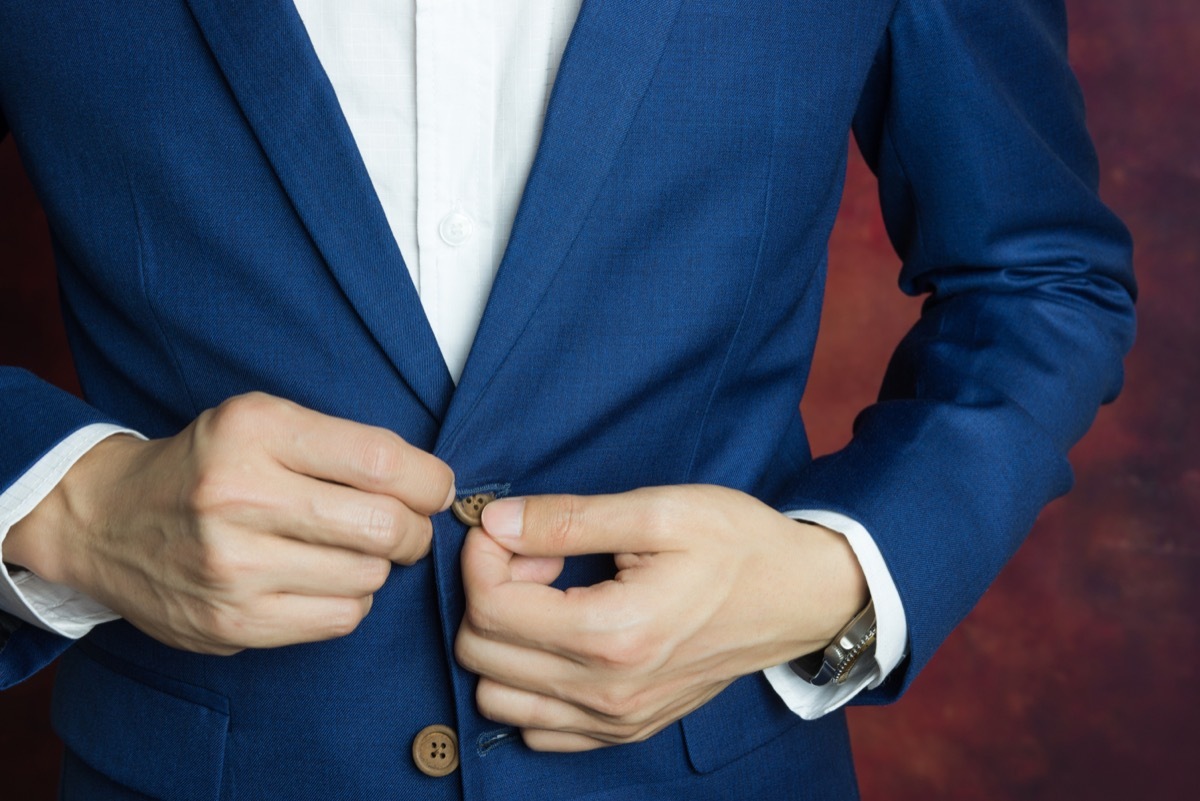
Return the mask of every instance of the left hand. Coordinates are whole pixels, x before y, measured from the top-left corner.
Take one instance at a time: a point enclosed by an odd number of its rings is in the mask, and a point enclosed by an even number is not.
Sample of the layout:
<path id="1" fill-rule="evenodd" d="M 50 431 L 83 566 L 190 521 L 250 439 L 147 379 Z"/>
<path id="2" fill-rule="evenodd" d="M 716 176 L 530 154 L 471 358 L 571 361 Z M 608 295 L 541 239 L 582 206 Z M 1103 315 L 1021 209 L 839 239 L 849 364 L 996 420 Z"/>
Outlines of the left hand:
<path id="1" fill-rule="evenodd" d="M 459 663 L 480 676 L 476 702 L 485 718 L 520 728 L 527 746 L 540 751 L 575 751 L 644 740 L 715 696 L 734 679 L 824 647 L 867 600 L 866 584 L 852 550 L 840 533 L 792 520 L 742 492 L 715 486 L 672 486 L 605 496 L 538 496 L 494 501 L 483 510 L 483 528 L 471 528 L 461 557 L 468 609 L 455 645 Z M 565 556 L 613 552 L 618 572 L 613 581 L 561 591 L 548 585 L 560 574 Z"/>

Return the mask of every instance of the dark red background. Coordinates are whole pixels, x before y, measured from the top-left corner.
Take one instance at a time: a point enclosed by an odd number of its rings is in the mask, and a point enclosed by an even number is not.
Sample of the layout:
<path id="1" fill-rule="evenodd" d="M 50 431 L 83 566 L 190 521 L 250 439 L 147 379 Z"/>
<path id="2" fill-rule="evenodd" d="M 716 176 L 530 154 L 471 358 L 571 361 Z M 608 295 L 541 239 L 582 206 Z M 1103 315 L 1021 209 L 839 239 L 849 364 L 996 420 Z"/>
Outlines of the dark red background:
<path id="1" fill-rule="evenodd" d="M 853 710 L 852 723 L 863 794 L 868 801 L 919 799 L 1093 799 L 1194 798 L 1196 781 L 1186 761 L 1200 753 L 1200 693 L 1192 676 L 1200 654 L 1200 546 L 1195 535 L 1200 512 L 1200 427 L 1192 408 L 1200 395 L 1200 99 L 1200 6 L 1192 0 L 1070 0 L 1073 60 L 1084 87 L 1103 167 L 1104 195 L 1134 231 L 1141 290 L 1139 342 L 1127 363 L 1127 389 L 1073 454 L 1079 486 L 1044 513 L 1028 543 L 901 701 L 890 708 Z M 882 232 L 871 176 L 855 160 L 832 249 L 829 300 L 805 412 L 819 453 L 834 449 L 847 439 L 852 417 L 875 393 L 889 349 L 916 314 L 916 305 L 895 290 L 896 261 Z M 58 315 L 45 222 L 8 140 L 0 152 L 0 360 L 24 365 L 63 386 L 76 387 Z M 6 799 L 52 799 L 60 747 L 47 725 L 50 676 L 46 674 L 0 696 L 0 773 Z"/>

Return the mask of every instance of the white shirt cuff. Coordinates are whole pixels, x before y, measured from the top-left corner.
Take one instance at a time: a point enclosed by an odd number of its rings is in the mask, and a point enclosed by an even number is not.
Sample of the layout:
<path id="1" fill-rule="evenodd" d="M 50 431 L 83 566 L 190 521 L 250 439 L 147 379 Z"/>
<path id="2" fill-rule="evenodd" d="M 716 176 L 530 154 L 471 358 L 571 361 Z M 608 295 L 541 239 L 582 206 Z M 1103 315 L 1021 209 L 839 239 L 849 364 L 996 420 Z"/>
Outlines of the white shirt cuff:
<path id="1" fill-rule="evenodd" d="M 838 532 L 846 537 L 862 568 L 875 608 L 877 623 L 876 647 L 874 665 L 860 675 L 840 685 L 832 682 L 818 687 L 804 681 L 786 664 L 764 670 L 765 677 L 791 710 L 806 720 L 816 719 L 843 706 L 863 690 L 878 687 L 904 657 L 907 649 L 907 627 L 904 609 L 894 582 L 877 546 L 867 530 L 858 522 L 844 515 L 824 510 L 797 510 L 785 514 L 793 519 L 813 523 Z"/>
<path id="2" fill-rule="evenodd" d="M 88 597 L 68 587 L 43 580 L 31 572 L 19 569 L 12 571 L 0 560 L 0 610 L 33 625 L 68 638 L 77 639 L 85 635 L 95 626 L 119 618 L 111 610 Z M 0 496 L 0 558 L 5 538 L 12 526 L 31 512 L 53 489 L 80 458 L 99 442 L 115 434 L 124 433 L 142 437 L 136 432 L 115 425 L 98 423 L 83 427 L 67 437 L 42 457 Z"/>

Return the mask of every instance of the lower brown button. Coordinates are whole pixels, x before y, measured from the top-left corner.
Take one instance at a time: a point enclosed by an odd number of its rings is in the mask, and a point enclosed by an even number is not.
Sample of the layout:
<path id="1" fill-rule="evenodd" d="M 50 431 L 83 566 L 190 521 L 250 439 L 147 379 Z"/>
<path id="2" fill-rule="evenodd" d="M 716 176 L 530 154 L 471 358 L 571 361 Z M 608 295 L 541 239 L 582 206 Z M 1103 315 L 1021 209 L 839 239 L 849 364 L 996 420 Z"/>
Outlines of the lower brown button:
<path id="1" fill-rule="evenodd" d="M 412 754 L 415 764 L 423 774 L 433 777 L 447 776 L 459 766 L 459 759 L 457 738 L 453 730 L 441 724 L 426 727 L 417 734 L 412 743 Z"/>

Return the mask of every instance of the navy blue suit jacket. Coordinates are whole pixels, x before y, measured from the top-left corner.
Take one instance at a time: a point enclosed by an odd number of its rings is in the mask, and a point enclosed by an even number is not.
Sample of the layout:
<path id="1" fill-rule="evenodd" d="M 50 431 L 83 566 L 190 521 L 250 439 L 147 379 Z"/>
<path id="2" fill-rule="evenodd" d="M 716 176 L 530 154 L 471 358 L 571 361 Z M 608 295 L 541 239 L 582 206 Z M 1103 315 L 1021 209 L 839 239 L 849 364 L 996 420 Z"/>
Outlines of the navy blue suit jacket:
<path id="1" fill-rule="evenodd" d="M 1097 171 L 1077 87 L 1066 63 L 1065 16 L 1059 0 L 808 0 L 586 0 L 561 65 L 535 163 L 472 351 L 457 389 L 451 380 L 331 88 L 288 0 L 129 0 L 119 3 L 0 0 L 0 109 L 50 219 L 70 337 L 87 401 L 77 400 L 16 369 L 0 369 L 0 489 L 75 428 L 111 419 L 153 436 L 173 435 L 203 410 L 245 390 L 264 390 L 325 412 L 389 428 L 452 465 L 460 491 L 599 493 L 687 481 L 744 489 L 779 509 L 831 508 L 861 521 L 876 538 L 906 607 L 911 655 L 867 701 L 891 700 L 905 688 L 1011 555 L 1043 505 L 1070 485 L 1066 453 L 1121 382 L 1120 360 L 1132 341 L 1132 284 L 1128 235 L 1096 197 Z M 393 573 L 362 626 L 343 640 L 217 658 L 174 651 L 120 622 L 99 627 L 61 662 L 54 717 L 68 750 L 68 797 L 201 799 L 332 798 L 841 798 L 855 793 L 843 716 L 803 723 L 754 675 L 645 743 L 576 755 L 535 754 L 474 710 L 472 677 L 453 662 L 451 646 L 464 606 L 457 558 L 465 530 L 446 514 L 436 517 L 433 558 Z M 903 259 L 901 289 L 929 296 L 920 321 L 899 346 L 877 403 L 862 413 L 846 450 L 813 462 L 798 410 L 819 321 L 827 240 L 839 202 L 851 127 L 879 180 L 888 230 Z M 412 735 L 435 721 L 454 725 L 464 746 L 462 769 L 447 780 L 421 776 L 408 757 Z M 21 625 L 0 650 L 0 680 L 15 683 L 65 650 L 68 642 Z M 566 579 L 591 582 L 611 570 L 608 559 L 575 559 Z"/>

